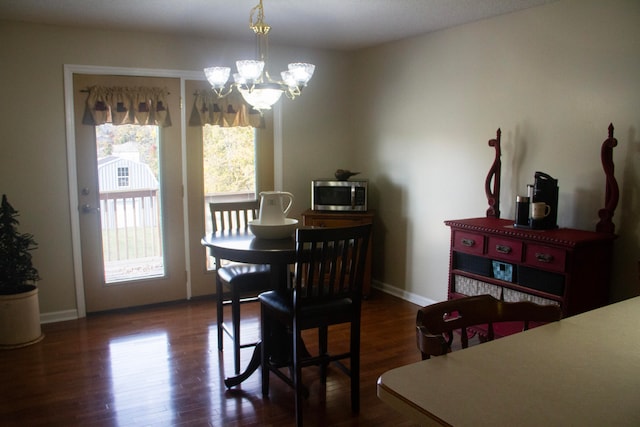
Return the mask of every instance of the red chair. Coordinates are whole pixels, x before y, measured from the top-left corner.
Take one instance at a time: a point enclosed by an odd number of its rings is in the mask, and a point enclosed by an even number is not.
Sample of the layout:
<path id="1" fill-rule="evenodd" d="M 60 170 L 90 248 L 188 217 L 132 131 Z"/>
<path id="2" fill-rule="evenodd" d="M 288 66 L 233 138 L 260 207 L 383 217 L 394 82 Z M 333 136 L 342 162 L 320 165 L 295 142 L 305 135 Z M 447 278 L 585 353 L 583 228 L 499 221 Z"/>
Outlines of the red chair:
<path id="1" fill-rule="evenodd" d="M 508 302 L 500 301 L 490 295 L 480 295 L 450 300 L 426 306 L 417 311 L 416 326 L 417 345 L 422 355 L 422 360 L 427 359 L 431 356 L 439 356 L 450 352 L 454 337 L 454 331 L 460 330 L 461 348 L 468 348 L 468 331 L 475 326 L 486 330 L 486 336 L 484 340 L 489 341 L 494 339 L 494 324 L 502 322 L 522 322 L 522 330 L 528 330 L 531 322 L 550 322 L 560 320 L 562 315 L 559 305 L 540 305 L 529 302 Z"/>

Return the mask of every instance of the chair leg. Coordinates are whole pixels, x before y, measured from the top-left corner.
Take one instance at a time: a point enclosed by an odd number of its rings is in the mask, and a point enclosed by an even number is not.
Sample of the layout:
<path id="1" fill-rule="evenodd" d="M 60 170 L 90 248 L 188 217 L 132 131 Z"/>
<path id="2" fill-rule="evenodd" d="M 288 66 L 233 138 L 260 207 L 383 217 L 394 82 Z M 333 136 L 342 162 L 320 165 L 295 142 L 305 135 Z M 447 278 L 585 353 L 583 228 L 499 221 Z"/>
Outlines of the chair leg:
<path id="1" fill-rule="evenodd" d="M 232 300 L 231 305 L 232 309 L 233 345 L 234 355 L 234 359 L 235 375 L 239 374 L 240 370 L 240 294 L 237 286 L 232 286 Z"/>
<path id="2" fill-rule="evenodd" d="M 261 364 L 262 386 L 262 391 L 263 397 L 268 397 L 269 391 L 269 378 L 270 370 L 268 364 L 269 346 L 270 326 L 266 311 L 263 305 L 261 303 Z"/>
<path id="3" fill-rule="evenodd" d="M 293 382 L 295 389 L 295 403 L 296 425 L 298 427 L 302 427 L 303 423 L 303 411 L 302 407 L 304 392 L 302 381 L 302 367 L 300 362 L 301 348 L 299 348 L 302 341 L 301 333 L 298 328 L 296 323 L 296 319 L 294 319 L 293 332 L 293 352 L 292 356 L 293 360 Z"/>
<path id="4" fill-rule="evenodd" d="M 319 328 L 318 334 L 319 340 L 319 355 L 322 357 L 327 355 L 328 347 L 328 327 L 324 326 Z M 322 361 L 320 364 L 321 384 L 326 385 L 327 373 L 328 362 Z"/>
<path id="5" fill-rule="evenodd" d="M 216 288 L 217 310 L 217 327 L 218 343 L 218 347 L 219 351 L 223 351 L 223 335 L 224 333 L 222 324 L 224 320 L 223 315 L 223 294 L 222 283 L 216 272 Z M 216 260 L 216 266 L 220 265 L 219 264 L 217 258 Z"/>
<path id="6" fill-rule="evenodd" d="M 359 319 L 357 319 L 352 321 L 351 326 L 350 341 L 350 367 L 351 389 L 351 403 L 352 411 L 356 413 L 359 412 L 360 406 L 360 328 Z"/>

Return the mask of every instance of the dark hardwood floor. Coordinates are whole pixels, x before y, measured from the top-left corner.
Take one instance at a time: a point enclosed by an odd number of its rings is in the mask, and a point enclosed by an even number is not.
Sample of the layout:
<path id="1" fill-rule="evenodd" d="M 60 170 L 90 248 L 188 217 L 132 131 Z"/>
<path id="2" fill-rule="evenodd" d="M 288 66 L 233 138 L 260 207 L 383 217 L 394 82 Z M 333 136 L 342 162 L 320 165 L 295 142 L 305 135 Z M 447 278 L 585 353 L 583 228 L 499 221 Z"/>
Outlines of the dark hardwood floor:
<path id="1" fill-rule="evenodd" d="M 259 371 L 238 387 L 227 390 L 222 381 L 233 373 L 233 360 L 229 340 L 225 340 L 225 352 L 217 352 L 215 301 L 211 299 L 198 300 L 92 315 L 84 319 L 43 325 L 45 339 L 39 343 L 22 349 L 0 351 L 0 426 L 289 426 L 294 424 L 293 391 L 272 375 L 270 397 L 262 398 Z M 409 426 L 414 425 L 376 397 L 376 380 L 385 370 L 421 360 L 415 342 L 415 317 L 418 306 L 375 290 L 363 304 L 361 368 L 361 409 L 359 414 L 351 414 L 348 377 L 336 368 L 330 368 L 326 392 L 321 388 L 317 368 L 306 368 L 304 376 L 310 395 L 305 404 L 305 426 Z M 259 337 L 259 305 L 249 304 L 243 308 L 243 336 L 250 340 Z M 332 328 L 330 332 L 330 351 L 338 349 L 349 336 L 346 328 Z M 252 349 L 242 349 L 243 367 L 248 363 Z M 313 336 L 304 336 L 310 350 L 315 350 Z"/>

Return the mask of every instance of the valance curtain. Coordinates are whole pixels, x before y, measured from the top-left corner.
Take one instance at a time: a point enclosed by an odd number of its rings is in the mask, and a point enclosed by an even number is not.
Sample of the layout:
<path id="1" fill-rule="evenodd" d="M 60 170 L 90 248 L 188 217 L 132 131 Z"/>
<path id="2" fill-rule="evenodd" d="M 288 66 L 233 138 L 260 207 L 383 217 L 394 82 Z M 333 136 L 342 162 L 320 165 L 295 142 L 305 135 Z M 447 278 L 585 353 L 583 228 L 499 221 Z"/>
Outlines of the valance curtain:
<path id="1" fill-rule="evenodd" d="M 264 118 L 259 112 L 246 103 L 240 94 L 235 91 L 223 98 L 219 98 L 211 89 L 207 90 L 197 90 L 194 95 L 194 103 L 189 122 L 189 126 L 204 126 L 205 124 L 216 125 L 223 127 L 250 126 L 256 128 L 264 128 Z"/>
<path id="2" fill-rule="evenodd" d="M 167 88 L 149 87 L 114 87 L 94 86 L 89 88 L 83 120 L 83 124 L 98 125 L 109 123 L 116 125 L 132 124 L 143 125 L 157 125 L 163 127 L 171 126 L 171 120 L 166 98 L 168 93 Z"/>

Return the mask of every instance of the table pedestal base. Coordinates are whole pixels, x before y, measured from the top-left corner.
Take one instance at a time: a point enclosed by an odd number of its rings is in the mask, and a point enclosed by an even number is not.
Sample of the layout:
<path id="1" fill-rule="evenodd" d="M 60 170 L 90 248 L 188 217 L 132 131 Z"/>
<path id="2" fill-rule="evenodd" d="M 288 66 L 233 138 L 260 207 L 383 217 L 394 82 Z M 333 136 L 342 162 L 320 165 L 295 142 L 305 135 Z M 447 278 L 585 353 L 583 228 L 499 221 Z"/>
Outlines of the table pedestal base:
<path id="1" fill-rule="evenodd" d="M 224 383 L 227 388 L 231 388 L 240 384 L 248 378 L 260 367 L 261 363 L 261 351 L 262 343 L 258 342 L 255 347 L 252 357 L 245 371 L 236 376 L 232 377 L 225 378 Z"/>

